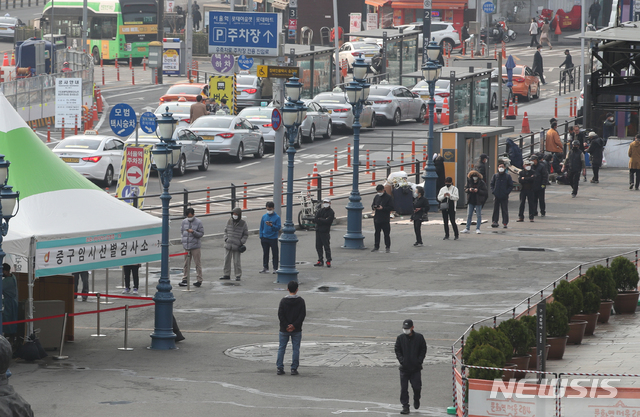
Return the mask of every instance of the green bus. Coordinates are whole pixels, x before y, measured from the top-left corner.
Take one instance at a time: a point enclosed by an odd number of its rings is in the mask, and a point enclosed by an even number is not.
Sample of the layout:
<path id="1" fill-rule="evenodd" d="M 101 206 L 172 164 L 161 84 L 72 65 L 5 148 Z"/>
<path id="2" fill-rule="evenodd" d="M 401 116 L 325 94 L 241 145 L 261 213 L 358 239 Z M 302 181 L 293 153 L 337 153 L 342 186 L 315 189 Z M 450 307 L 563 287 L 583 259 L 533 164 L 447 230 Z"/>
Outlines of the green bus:
<path id="1" fill-rule="evenodd" d="M 95 64 L 99 64 L 101 58 L 105 60 L 113 60 L 117 57 L 127 59 L 131 56 L 136 63 L 141 62 L 143 57 L 148 57 L 148 43 L 157 40 L 157 0 L 102 0 L 96 1 L 88 0 L 87 21 L 87 51 L 91 53 Z M 49 0 L 45 5 L 42 18 L 45 33 L 63 34 L 67 35 L 67 46 L 82 45 L 82 28 L 83 0 Z"/>

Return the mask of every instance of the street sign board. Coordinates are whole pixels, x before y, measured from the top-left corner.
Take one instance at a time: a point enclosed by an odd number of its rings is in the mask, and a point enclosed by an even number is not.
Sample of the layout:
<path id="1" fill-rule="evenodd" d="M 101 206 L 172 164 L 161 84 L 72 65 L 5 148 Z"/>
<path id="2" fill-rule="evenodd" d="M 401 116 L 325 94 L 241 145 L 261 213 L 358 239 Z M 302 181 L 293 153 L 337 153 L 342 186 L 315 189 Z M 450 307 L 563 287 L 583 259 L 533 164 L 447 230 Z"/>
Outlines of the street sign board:
<path id="1" fill-rule="evenodd" d="M 241 55 L 238 59 L 238 65 L 240 69 L 244 70 L 248 70 L 252 67 L 254 63 L 254 59 L 251 57 L 246 57 L 245 55 Z"/>
<path id="2" fill-rule="evenodd" d="M 299 77 L 299 67 L 285 67 L 275 66 L 257 65 L 257 76 L 263 78 L 282 78 Z"/>
<path id="3" fill-rule="evenodd" d="M 272 126 L 273 130 L 276 131 L 279 129 L 282 123 L 282 116 L 280 110 L 276 108 L 274 108 L 272 112 L 272 118 L 271 116 Z"/>
<path id="4" fill-rule="evenodd" d="M 140 128 L 146 133 L 150 134 L 155 132 L 157 128 L 157 119 L 154 113 L 148 112 L 144 112 L 140 117 Z"/>
<path id="5" fill-rule="evenodd" d="M 55 88 L 55 128 L 63 128 L 62 121 L 64 118 L 64 127 L 74 126 L 77 121 L 80 126 L 82 119 L 82 78 L 57 78 Z"/>
<path id="6" fill-rule="evenodd" d="M 122 201 L 128 204 L 134 204 L 134 199 L 128 197 L 139 197 L 137 203 L 137 207 L 141 208 L 143 204 L 150 171 L 152 145 L 147 144 L 136 146 L 132 144 L 125 144 L 119 177 L 117 187 L 117 195 L 126 199 Z"/>
<path id="7" fill-rule="evenodd" d="M 244 54 L 254 56 L 278 56 L 279 44 L 279 34 L 282 27 L 281 15 L 277 13 L 227 12 L 211 11 L 209 15 L 209 53 L 230 53 L 236 55 Z"/>
<path id="8" fill-rule="evenodd" d="M 484 12 L 488 14 L 490 14 L 494 13 L 495 9 L 495 5 L 493 2 L 489 1 L 486 2 L 482 4 L 484 5 L 482 7 Z"/>
<path id="9" fill-rule="evenodd" d="M 227 99 L 227 105 L 233 113 L 235 96 L 234 76 L 211 76 L 209 80 L 209 96 L 219 104 L 222 98 Z"/>
<path id="10" fill-rule="evenodd" d="M 232 72 L 235 63 L 235 59 L 233 55 L 227 54 L 213 54 L 211 58 L 211 62 L 214 70 L 219 73 L 226 74 Z"/>
<path id="11" fill-rule="evenodd" d="M 134 132 L 137 124 L 136 114 L 133 108 L 127 104 L 123 103 L 118 103 L 111 110 L 109 124 L 114 133 L 119 136 L 129 136 Z"/>
<path id="12" fill-rule="evenodd" d="M 350 23 L 350 32 L 352 33 L 361 31 L 362 15 L 361 13 L 351 13 L 350 15 L 349 13 Z"/>

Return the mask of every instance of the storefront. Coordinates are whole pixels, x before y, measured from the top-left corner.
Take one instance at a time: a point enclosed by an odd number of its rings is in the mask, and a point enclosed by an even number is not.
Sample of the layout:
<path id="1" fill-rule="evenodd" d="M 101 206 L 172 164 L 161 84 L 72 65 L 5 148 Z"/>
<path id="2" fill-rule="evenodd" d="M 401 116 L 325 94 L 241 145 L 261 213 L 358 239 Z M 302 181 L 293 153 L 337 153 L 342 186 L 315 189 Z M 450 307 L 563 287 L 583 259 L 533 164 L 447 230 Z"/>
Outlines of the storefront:
<path id="1" fill-rule="evenodd" d="M 417 22 L 422 22 L 424 14 L 423 9 L 423 0 L 365 0 L 365 4 L 371 6 L 379 15 L 379 20 L 384 28 L 392 27 Z M 464 12 L 467 7 L 468 0 L 436 0 L 432 2 L 432 22 L 440 21 L 453 23 L 456 30 L 460 31 L 464 21 Z"/>

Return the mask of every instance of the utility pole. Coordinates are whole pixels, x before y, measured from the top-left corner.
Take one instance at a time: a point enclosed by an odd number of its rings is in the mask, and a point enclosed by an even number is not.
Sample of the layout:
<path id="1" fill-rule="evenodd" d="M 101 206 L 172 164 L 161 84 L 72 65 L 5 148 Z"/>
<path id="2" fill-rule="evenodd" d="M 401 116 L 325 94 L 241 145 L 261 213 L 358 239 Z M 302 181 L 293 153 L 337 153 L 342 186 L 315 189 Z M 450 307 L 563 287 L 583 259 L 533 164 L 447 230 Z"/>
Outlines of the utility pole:
<path id="1" fill-rule="evenodd" d="M 186 49 L 185 64 L 188 69 L 190 69 L 192 58 L 193 32 L 193 21 L 192 4 L 192 0 L 188 0 L 187 20 L 186 23 L 185 37 Z M 187 79 L 191 79 L 190 75 Z"/>
<path id="2" fill-rule="evenodd" d="M 80 49 L 82 52 L 86 51 L 87 47 L 87 31 L 88 9 L 88 0 L 84 0 L 83 3 L 83 8 L 82 17 L 83 21 L 82 26 L 82 45 Z M 89 53 L 91 52 L 90 50 Z"/>
<path id="3" fill-rule="evenodd" d="M 157 41 L 163 42 L 164 34 L 164 16 L 165 0 L 158 0 L 157 7 L 157 16 L 158 14 L 157 23 Z M 163 84 L 163 64 L 159 64 L 161 65 L 156 69 L 157 73 L 158 84 Z M 160 62 L 162 63 L 163 61 L 162 55 L 163 51 L 162 50 L 160 58 Z"/>
<path id="4" fill-rule="evenodd" d="M 282 190 L 283 186 L 283 151 L 284 135 L 285 127 L 281 121 L 281 127 L 275 131 L 274 148 L 274 180 L 273 193 L 275 206 L 274 211 L 281 217 Z M 281 111 L 284 105 L 285 97 L 285 78 L 277 78 L 273 85 L 273 95 L 274 107 Z M 280 43 L 277 61 L 279 66 L 285 66 L 284 48 L 285 42 L 285 36 L 282 32 L 278 35 L 280 38 Z"/>
<path id="5" fill-rule="evenodd" d="M 426 65 L 428 58 L 427 51 L 430 40 L 431 34 L 431 18 L 432 0 L 424 0 L 423 3 L 424 14 L 423 23 L 423 42 L 422 49 L 423 47 L 422 62 L 422 66 Z"/>

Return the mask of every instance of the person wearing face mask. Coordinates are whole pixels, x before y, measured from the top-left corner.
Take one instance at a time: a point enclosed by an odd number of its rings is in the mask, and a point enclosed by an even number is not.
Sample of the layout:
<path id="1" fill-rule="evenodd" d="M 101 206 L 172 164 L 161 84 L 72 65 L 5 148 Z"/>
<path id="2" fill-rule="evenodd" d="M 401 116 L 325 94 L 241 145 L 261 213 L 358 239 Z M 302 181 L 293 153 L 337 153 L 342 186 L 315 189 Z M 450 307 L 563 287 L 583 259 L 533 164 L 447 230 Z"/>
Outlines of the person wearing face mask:
<path id="1" fill-rule="evenodd" d="M 572 143 L 572 149 L 568 152 L 562 171 L 568 173 L 568 179 L 569 183 L 572 187 L 572 199 L 577 196 L 580 179 L 580 175 L 585 166 L 585 162 L 584 153 L 580 152 L 579 143 L 577 140 Z"/>
<path id="2" fill-rule="evenodd" d="M 317 212 L 314 220 L 316 225 L 315 229 L 316 231 L 316 249 L 318 256 L 318 262 L 313 266 L 320 267 L 324 266 L 323 257 L 323 249 L 326 256 L 326 266 L 330 269 L 332 259 L 331 255 L 330 240 L 330 229 L 336 215 L 331 207 L 331 200 L 328 198 L 324 198 L 322 206 Z"/>
<path id="3" fill-rule="evenodd" d="M 219 280 L 230 280 L 231 274 L 231 265 L 232 259 L 236 282 L 240 281 L 242 276 L 241 259 L 241 254 L 248 237 L 248 227 L 246 221 L 242 220 L 242 210 L 237 207 L 233 209 L 231 218 L 228 221 L 224 231 L 224 240 L 225 254 L 223 271 L 223 275 Z"/>
<path id="4" fill-rule="evenodd" d="M 421 372 L 427 352 L 427 347 L 425 339 L 423 335 L 414 331 L 414 325 L 412 319 L 408 319 L 403 322 L 402 328 L 403 333 L 398 336 L 395 343 L 394 350 L 399 364 L 401 389 L 400 400 L 402 407 L 401 414 L 410 414 L 408 387 L 410 383 L 413 390 L 414 408 L 418 410 L 420 406 L 421 390 L 422 386 L 421 379 Z"/>
<path id="5" fill-rule="evenodd" d="M 447 207 L 445 210 L 441 204 L 440 208 L 443 218 L 445 235 L 443 240 L 449 240 L 449 222 L 450 220 L 454 233 L 454 240 L 458 240 L 459 236 L 458 230 L 455 217 L 455 207 L 456 203 L 459 199 L 459 195 L 457 187 L 453 186 L 451 177 L 445 177 L 445 186 L 441 188 L 436 199 L 442 203 L 447 203 Z"/>
<path id="6" fill-rule="evenodd" d="M 483 180 L 483 176 L 477 171 L 473 170 L 469 172 L 464 190 L 467 194 L 468 211 L 467 216 L 466 228 L 462 230 L 462 233 L 470 233 L 470 229 L 474 212 L 475 210 L 477 216 L 476 229 L 476 234 L 481 234 L 480 230 L 482 218 L 481 215 L 482 208 L 487 199 L 488 193 L 487 185 Z"/>
<path id="7" fill-rule="evenodd" d="M 382 184 L 378 184 L 376 188 L 376 195 L 371 206 L 374 211 L 374 226 L 375 230 L 374 235 L 374 247 L 371 252 L 375 252 L 379 251 L 380 245 L 380 235 L 383 231 L 386 250 L 386 253 L 390 253 L 390 246 L 391 242 L 390 235 L 390 214 L 394 208 L 392 199 L 390 195 L 386 193 Z"/>
<path id="8" fill-rule="evenodd" d="M 183 279 L 179 286 L 187 286 L 187 278 L 190 268 L 192 257 L 196 265 L 197 281 L 193 286 L 200 287 L 203 280 L 202 276 L 201 255 L 201 239 L 204 234 L 204 229 L 201 221 L 195 217 L 195 212 L 193 208 L 188 208 L 186 211 L 187 217 L 182 221 L 181 228 L 181 240 L 183 247 L 186 252 L 183 271 Z"/>
<path id="9" fill-rule="evenodd" d="M 534 214 L 535 210 L 534 201 L 534 182 L 536 181 L 537 173 L 536 171 L 532 169 L 531 162 L 527 160 L 524 163 L 524 169 L 521 170 L 519 174 L 519 183 L 521 184 L 519 214 L 517 222 L 524 222 L 524 217 L 525 201 L 528 202 L 530 222 L 534 222 Z"/>
<path id="10" fill-rule="evenodd" d="M 505 163 L 500 161 L 498 165 L 498 173 L 493 175 L 490 185 L 492 193 L 494 197 L 494 205 L 492 219 L 492 227 L 496 229 L 499 225 L 499 216 L 501 211 L 502 215 L 503 227 L 506 229 L 509 221 L 508 206 L 508 201 L 509 195 L 513 188 L 513 181 L 510 175 L 506 170 Z"/>
<path id="11" fill-rule="evenodd" d="M 602 164 L 603 158 L 604 144 L 602 139 L 594 132 L 590 132 L 589 135 L 590 142 L 589 143 L 588 152 L 589 152 L 593 175 L 591 183 L 599 184 L 599 171 Z"/>
<path id="12" fill-rule="evenodd" d="M 536 177 L 533 185 L 534 199 L 534 217 L 538 215 L 538 205 L 540 208 L 540 213 L 541 217 L 545 217 L 546 213 L 546 203 L 545 199 L 546 187 L 548 183 L 549 173 L 545 162 L 537 155 L 531 155 L 532 169 L 536 171 Z"/>
<path id="13" fill-rule="evenodd" d="M 421 227 L 424 217 L 424 215 L 428 213 L 430 209 L 429 201 L 424 197 L 424 188 L 419 185 L 416 189 L 416 197 L 413 202 L 413 212 L 411 218 L 414 224 L 414 230 L 416 238 L 416 243 L 415 241 L 414 246 L 420 247 L 424 245 L 423 244 L 421 233 Z"/>
<path id="14" fill-rule="evenodd" d="M 262 217 L 260 225 L 259 234 L 263 251 L 263 268 L 259 273 L 269 273 L 269 251 L 272 251 L 273 274 L 277 274 L 279 253 L 278 242 L 279 233 L 281 226 L 281 221 L 280 216 L 274 212 L 275 204 L 272 202 L 266 202 L 266 213 Z"/>

